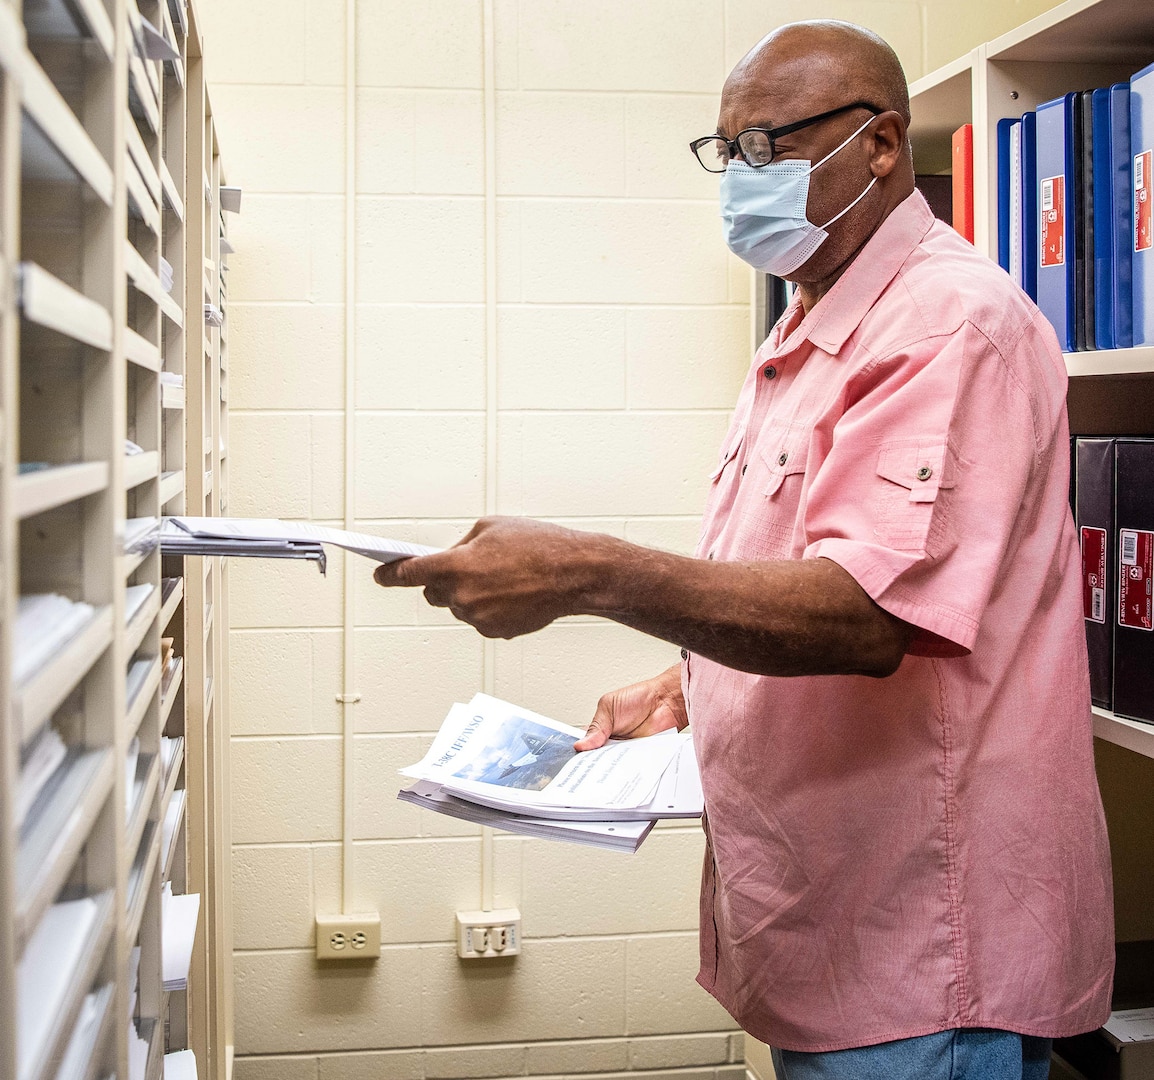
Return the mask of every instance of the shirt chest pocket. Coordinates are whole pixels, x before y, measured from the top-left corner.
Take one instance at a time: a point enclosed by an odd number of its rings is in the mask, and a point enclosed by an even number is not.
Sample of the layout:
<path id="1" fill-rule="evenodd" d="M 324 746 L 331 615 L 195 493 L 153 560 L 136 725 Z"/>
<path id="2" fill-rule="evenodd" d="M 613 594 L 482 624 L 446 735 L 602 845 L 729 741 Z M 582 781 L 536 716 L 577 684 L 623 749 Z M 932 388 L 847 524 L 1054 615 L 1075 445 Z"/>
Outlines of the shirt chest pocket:
<path id="1" fill-rule="evenodd" d="M 811 431 L 810 427 L 793 424 L 781 424 L 769 427 L 759 442 L 758 450 L 761 461 L 762 475 L 758 477 L 761 495 L 772 500 L 779 501 L 787 494 L 783 491 L 791 477 L 799 483 L 806 469 Z"/>

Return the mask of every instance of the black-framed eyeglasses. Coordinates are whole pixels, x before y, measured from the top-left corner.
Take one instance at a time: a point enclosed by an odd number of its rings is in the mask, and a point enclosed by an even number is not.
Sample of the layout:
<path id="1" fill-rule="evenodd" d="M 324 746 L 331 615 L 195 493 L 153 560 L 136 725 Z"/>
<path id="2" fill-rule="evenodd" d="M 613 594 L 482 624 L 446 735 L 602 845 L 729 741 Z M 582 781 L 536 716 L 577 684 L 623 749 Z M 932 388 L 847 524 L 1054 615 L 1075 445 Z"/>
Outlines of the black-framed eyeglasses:
<path id="1" fill-rule="evenodd" d="M 792 123 L 774 128 L 747 128 L 738 133 L 732 141 L 716 134 L 696 139 L 688 145 L 704 169 L 712 173 L 723 173 L 731 160 L 738 156 L 751 167 L 760 168 L 772 162 L 776 154 L 775 141 L 779 138 L 844 113 L 857 109 L 866 109 L 876 116 L 886 111 L 866 101 L 856 101 L 850 104 Z"/>

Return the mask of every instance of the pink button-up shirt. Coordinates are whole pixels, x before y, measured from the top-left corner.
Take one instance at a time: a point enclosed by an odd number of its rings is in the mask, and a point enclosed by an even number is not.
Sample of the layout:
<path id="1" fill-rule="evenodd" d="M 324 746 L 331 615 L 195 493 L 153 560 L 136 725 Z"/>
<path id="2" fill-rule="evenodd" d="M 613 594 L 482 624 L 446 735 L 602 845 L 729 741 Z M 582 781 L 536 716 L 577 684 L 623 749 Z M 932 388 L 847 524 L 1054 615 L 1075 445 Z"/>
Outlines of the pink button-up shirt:
<path id="1" fill-rule="evenodd" d="M 705 791 L 708 844 L 701 896 L 701 982 L 753 1036 L 786 1050 L 819 1051 L 866 1045 L 957 1027 L 984 1026 L 1051 1038 L 1093 1029 L 1108 1015 L 1113 963 L 1112 899 L 1107 838 L 1093 764 L 1089 690 L 1079 591 L 1079 554 L 1068 504 L 1069 450 L 1063 358 L 1047 321 L 1001 271 L 934 217 L 916 192 L 893 212 L 829 293 L 805 317 L 796 299 L 759 352 L 742 391 L 708 497 L 698 556 L 737 561 L 826 558 L 840 564 L 880 606 L 919 629 L 908 655 L 894 675 L 773 678 L 743 673 L 690 654 L 682 669 Z"/>

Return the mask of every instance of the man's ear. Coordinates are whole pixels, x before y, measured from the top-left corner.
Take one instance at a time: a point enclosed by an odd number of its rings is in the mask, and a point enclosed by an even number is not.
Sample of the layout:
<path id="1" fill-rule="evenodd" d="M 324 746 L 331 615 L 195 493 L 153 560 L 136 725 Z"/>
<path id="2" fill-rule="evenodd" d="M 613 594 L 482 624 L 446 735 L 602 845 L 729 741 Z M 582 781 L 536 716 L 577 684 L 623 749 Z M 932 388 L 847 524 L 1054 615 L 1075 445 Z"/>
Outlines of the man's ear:
<path id="1" fill-rule="evenodd" d="M 900 159 L 906 142 L 906 123 L 897 111 L 887 111 L 878 115 L 870 133 L 870 168 L 875 177 L 883 178 L 891 173 Z"/>

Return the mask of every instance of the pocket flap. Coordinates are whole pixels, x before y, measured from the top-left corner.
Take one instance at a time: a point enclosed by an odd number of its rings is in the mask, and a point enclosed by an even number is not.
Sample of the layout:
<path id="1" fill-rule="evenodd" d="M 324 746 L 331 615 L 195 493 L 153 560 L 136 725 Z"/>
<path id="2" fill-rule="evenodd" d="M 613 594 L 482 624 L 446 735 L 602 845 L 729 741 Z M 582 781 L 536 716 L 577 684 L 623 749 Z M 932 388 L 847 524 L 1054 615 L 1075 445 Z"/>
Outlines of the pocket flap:
<path id="1" fill-rule="evenodd" d="M 759 444 L 760 453 L 768 474 L 764 494 L 768 496 L 772 495 L 780 488 L 786 477 L 804 472 L 807 464 L 810 429 L 804 426 L 783 425 L 768 431 Z"/>
<path id="2" fill-rule="evenodd" d="M 955 483 L 946 449 L 943 444 L 915 444 L 884 447 L 879 454 L 877 472 L 879 476 L 908 490 L 910 502 L 935 502 L 939 490 L 953 487 Z"/>
<path id="3" fill-rule="evenodd" d="M 737 454 L 742 444 L 744 431 L 738 429 L 723 447 L 719 461 L 716 467 L 709 475 L 708 480 L 715 481 Z"/>

